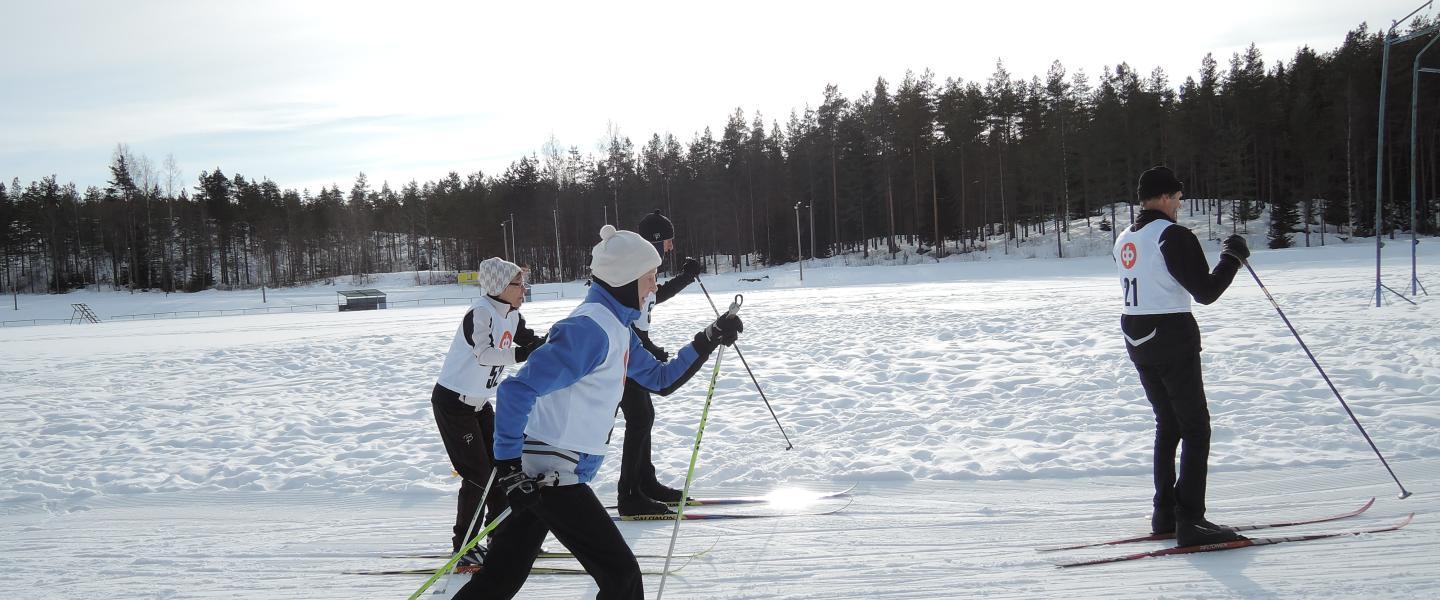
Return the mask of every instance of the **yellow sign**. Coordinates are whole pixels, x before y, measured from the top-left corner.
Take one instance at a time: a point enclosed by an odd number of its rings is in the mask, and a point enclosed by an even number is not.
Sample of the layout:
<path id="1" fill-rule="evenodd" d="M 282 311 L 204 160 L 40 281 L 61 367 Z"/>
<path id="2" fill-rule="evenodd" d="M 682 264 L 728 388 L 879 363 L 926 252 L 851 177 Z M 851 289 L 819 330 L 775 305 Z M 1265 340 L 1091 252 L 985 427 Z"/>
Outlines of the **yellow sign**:
<path id="1" fill-rule="evenodd" d="M 458 273 L 458 284 L 463 285 L 469 284 L 472 285 L 478 285 L 478 271 L 462 271 Z"/>

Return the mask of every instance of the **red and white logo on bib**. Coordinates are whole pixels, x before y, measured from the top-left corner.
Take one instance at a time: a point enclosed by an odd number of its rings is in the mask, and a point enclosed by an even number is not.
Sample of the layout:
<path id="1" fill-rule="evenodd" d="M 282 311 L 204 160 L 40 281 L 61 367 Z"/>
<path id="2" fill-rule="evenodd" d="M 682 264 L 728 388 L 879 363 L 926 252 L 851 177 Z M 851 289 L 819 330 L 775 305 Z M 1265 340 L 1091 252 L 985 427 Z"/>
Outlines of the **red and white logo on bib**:
<path id="1" fill-rule="evenodd" d="M 513 337 L 511 332 L 506 331 L 502 336 L 499 346 L 500 349 L 505 349 L 510 347 L 512 342 Z"/>
<path id="2" fill-rule="evenodd" d="M 1137 249 L 1133 242 L 1128 242 L 1121 247 L 1120 257 L 1122 265 L 1127 269 L 1133 268 L 1137 260 Z"/>

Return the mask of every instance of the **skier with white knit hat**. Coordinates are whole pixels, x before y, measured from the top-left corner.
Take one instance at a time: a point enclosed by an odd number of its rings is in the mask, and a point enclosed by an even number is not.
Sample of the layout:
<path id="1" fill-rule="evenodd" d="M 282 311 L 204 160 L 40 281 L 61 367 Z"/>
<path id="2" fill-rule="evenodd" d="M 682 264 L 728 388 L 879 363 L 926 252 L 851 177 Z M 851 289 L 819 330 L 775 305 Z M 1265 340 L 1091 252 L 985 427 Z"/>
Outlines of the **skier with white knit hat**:
<path id="1" fill-rule="evenodd" d="M 550 532 L 571 551 L 598 585 L 597 599 L 643 599 L 643 582 L 634 554 L 589 485 L 602 463 L 626 376 L 653 390 L 670 390 L 684 383 L 700 368 L 719 344 L 732 345 L 744 328 L 738 317 L 727 313 L 701 331 L 668 362 L 658 362 L 642 345 L 629 326 L 639 315 L 644 298 L 656 290 L 656 272 L 662 260 L 652 245 L 638 234 L 605 225 L 600 232 L 601 241 L 592 250 L 591 270 L 594 281 L 582 305 L 550 328 L 546 343 L 532 352 L 526 365 L 498 387 L 494 450 L 497 485 L 505 490 L 513 512 L 494 534 L 487 563 L 453 598 L 511 598 L 518 592 L 528 576 L 541 543 Z"/>
<path id="2" fill-rule="evenodd" d="M 495 415 L 492 401 L 506 367 L 526 361 L 530 353 L 544 341 L 527 327 L 518 310 L 523 302 L 523 271 L 518 265 L 493 256 L 479 264 L 477 279 L 484 295 L 467 310 L 455 334 L 433 391 L 431 402 L 446 451 L 455 470 L 462 477 L 452 538 L 452 552 L 457 550 L 508 506 L 505 495 L 498 486 L 492 486 L 488 497 L 482 498 L 493 467 L 492 449 Z M 487 545 L 477 545 L 461 559 L 468 566 L 483 564 Z"/>

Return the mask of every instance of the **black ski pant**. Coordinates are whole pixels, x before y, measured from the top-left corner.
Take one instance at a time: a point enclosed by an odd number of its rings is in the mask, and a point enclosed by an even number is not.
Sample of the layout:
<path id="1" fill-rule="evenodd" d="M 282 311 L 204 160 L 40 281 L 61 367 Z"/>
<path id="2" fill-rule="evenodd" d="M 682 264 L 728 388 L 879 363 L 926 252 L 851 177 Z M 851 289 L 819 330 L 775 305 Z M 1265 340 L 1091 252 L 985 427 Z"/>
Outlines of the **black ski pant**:
<path id="1" fill-rule="evenodd" d="M 618 495 L 621 499 L 638 494 L 648 494 L 649 490 L 659 487 L 656 470 L 652 460 L 651 445 L 651 435 L 655 418 L 655 412 L 651 393 L 645 388 L 627 377 L 619 407 L 625 418 L 625 430 L 618 486 Z"/>
<path id="2" fill-rule="evenodd" d="M 514 597 L 525 583 L 546 534 L 553 532 L 558 541 L 571 551 L 595 582 L 599 590 L 597 600 L 644 600 L 643 583 L 637 560 L 609 514 L 587 483 L 540 488 L 540 501 L 529 510 L 513 513 L 501 525 L 492 540 L 484 568 L 456 593 L 454 599 L 508 599 Z"/>
<path id="3" fill-rule="evenodd" d="M 452 539 L 452 552 L 457 550 L 509 505 L 500 485 L 491 485 L 489 497 L 485 500 L 486 512 L 477 520 L 477 512 L 493 467 L 494 409 L 488 402 L 479 410 L 461 401 L 458 393 L 437 384 L 432 391 L 432 406 L 443 443 L 452 465 L 462 478 Z"/>
<path id="4" fill-rule="evenodd" d="M 1200 355 L 1196 353 L 1170 362 L 1151 364 L 1136 364 L 1139 377 L 1155 415 L 1156 429 L 1154 448 L 1155 511 L 1172 510 L 1177 521 L 1194 521 L 1204 518 L 1208 454 L 1211 436 L 1210 419 L 1202 381 Z M 1180 453 L 1178 478 L 1175 464 L 1177 445 Z"/>

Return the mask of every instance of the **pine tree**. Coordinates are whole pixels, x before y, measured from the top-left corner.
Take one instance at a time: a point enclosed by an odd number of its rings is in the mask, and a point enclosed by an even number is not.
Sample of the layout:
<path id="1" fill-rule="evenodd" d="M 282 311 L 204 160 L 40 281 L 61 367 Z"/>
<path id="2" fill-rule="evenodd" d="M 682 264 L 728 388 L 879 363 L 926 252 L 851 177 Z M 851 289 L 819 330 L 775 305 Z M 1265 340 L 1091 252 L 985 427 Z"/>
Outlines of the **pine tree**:
<path id="1" fill-rule="evenodd" d="M 1297 203 L 1293 197 L 1287 194 L 1277 198 L 1271 205 L 1270 225 L 1267 235 L 1269 248 L 1274 249 L 1287 248 L 1292 246 L 1292 234 L 1298 221 Z"/>
<path id="2" fill-rule="evenodd" d="M 986 233 L 1019 240 L 1054 226 L 1061 251 L 1069 221 L 1133 199 L 1135 176 L 1150 164 L 1168 164 L 1182 175 L 1191 213 L 1207 213 L 1214 235 L 1230 233 L 1218 220 L 1227 211 L 1244 220 L 1271 204 L 1271 245 L 1287 245 L 1302 212 L 1322 211 L 1320 226 L 1350 224 L 1361 234 L 1373 231 L 1374 147 L 1381 38 L 1360 25 L 1331 53 L 1301 48 L 1292 62 L 1267 68 L 1254 45 L 1235 55 L 1225 71 L 1208 54 L 1175 91 L 1159 68 L 1144 78 L 1123 61 L 1092 82 L 1079 70 L 1068 76 L 1058 61 L 1045 73 L 1014 76 L 998 61 L 995 72 L 972 82 L 954 77 L 935 87 L 930 73 L 908 73 L 893 94 L 882 78 L 852 99 L 827 84 L 815 109 L 795 110 L 786 125 L 734 110 L 719 137 L 706 128 L 686 143 L 657 132 L 639 150 L 612 125 L 604 143 L 586 152 L 551 139 L 543 158 L 519 157 L 500 176 L 455 172 L 395 189 L 360 178 L 347 194 L 333 183 L 314 192 L 215 171 L 201 173 L 191 195 L 174 189 L 179 170 L 168 160 L 163 195 L 147 159 L 119 144 L 109 166 L 109 185 L 78 192 L 52 177 L 22 185 L 18 178 L 0 189 L 0 287 L 38 291 L 102 280 L 138 289 L 290 282 L 404 268 L 456 269 L 502 252 L 499 222 L 515 214 L 516 254 L 536 263 L 535 277 L 580 274 L 600 223 L 632 224 L 644 213 L 660 207 L 675 219 L 681 255 L 730 256 L 736 268 L 795 257 L 793 205 L 810 203 L 811 253 L 825 256 L 858 249 L 867 255 L 881 239 L 939 244 L 951 237 L 966 252 Z M 1403 159 L 1406 82 L 1396 79 L 1384 185 L 1387 224 L 1404 225 L 1410 164 Z M 1420 111 L 1420 231 L 1435 220 L 1440 143 L 1435 116 Z M 1440 85 L 1423 84 L 1419 106 L 1440 104 Z M 1419 44 L 1395 48 L 1394 65 L 1407 65 Z M 1105 226 L 1124 226 L 1128 216 L 1110 212 Z"/>

